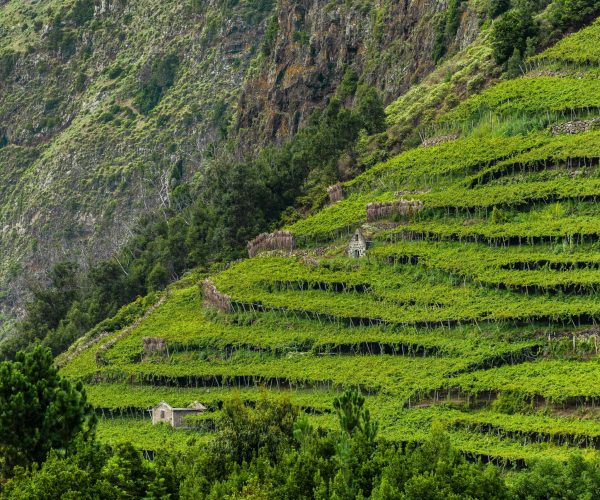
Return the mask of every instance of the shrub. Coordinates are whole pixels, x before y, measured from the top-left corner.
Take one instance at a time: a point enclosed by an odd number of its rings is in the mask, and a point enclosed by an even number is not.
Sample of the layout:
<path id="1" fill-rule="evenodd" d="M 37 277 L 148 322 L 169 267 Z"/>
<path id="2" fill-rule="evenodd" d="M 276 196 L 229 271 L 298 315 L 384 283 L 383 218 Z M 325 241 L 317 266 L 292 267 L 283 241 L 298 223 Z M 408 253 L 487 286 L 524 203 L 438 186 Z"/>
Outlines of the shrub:
<path id="1" fill-rule="evenodd" d="M 12 51 L 8 51 L 0 54 L 0 80 L 6 80 L 10 76 L 18 59 L 18 57 L 16 53 Z"/>
<path id="2" fill-rule="evenodd" d="M 266 56 L 270 55 L 274 47 L 279 29 L 278 20 L 277 16 L 275 15 L 269 19 L 261 47 L 262 53 Z"/>
<path id="3" fill-rule="evenodd" d="M 497 17 L 507 11 L 510 7 L 510 0 L 491 0 L 488 9 L 488 17 L 492 19 Z"/>
<path id="4" fill-rule="evenodd" d="M 164 94 L 174 83 L 177 69 L 179 64 L 178 56 L 173 52 L 163 57 L 155 59 L 150 63 L 145 65 L 140 75 L 140 80 L 141 88 L 136 99 L 136 105 L 142 113 L 147 114 L 157 105 Z"/>
<path id="5" fill-rule="evenodd" d="M 77 26 L 81 26 L 89 21 L 93 18 L 94 10 L 94 0 L 77 0 L 74 5 L 69 14 L 68 20 L 72 22 Z"/>

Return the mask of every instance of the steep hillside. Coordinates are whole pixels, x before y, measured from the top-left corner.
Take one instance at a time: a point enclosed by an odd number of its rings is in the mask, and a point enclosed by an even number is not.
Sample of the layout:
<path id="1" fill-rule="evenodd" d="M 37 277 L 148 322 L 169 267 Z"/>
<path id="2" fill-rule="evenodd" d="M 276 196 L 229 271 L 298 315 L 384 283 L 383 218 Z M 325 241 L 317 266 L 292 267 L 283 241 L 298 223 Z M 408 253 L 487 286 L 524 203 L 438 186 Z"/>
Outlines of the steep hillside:
<path id="1" fill-rule="evenodd" d="M 254 153 L 256 146 L 289 139 L 317 108 L 322 108 L 347 74 L 378 87 L 387 101 L 391 101 L 436 67 L 431 54 L 438 56 L 463 49 L 476 38 L 486 13 L 475 1 L 447 6 L 436 2 L 413 2 L 408 9 L 388 1 L 368 2 L 215 1 L 65 0 L 26 2 L 11 0 L 0 5 L 0 283 L 0 311 L 8 316 L 21 315 L 27 295 L 27 282 L 45 278 L 47 268 L 64 260 L 77 261 L 83 269 L 113 254 L 131 238 L 136 219 L 154 209 L 177 211 L 180 201 L 172 195 L 178 183 L 190 181 L 201 198 L 206 164 L 222 150 L 234 151 L 235 158 Z"/>
<path id="2" fill-rule="evenodd" d="M 0 41 L 3 67 L 0 100 L 1 131 L 0 210 L 1 241 L 0 286 L 8 293 L 7 306 L 22 304 L 23 280 L 40 273 L 54 262 L 71 258 L 84 264 L 108 256 L 128 240 L 137 215 L 154 207 L 167 207 L 174 177 L 191 176 L 201 168 L 203 152 L 221 136 L 248 68 L 256 54 L 272 4 L 264 1 L 259 7 L 243 2 L 227 8 L 220 2 L 205 2 L 195 10 L 189 2 L 108 1 L 7 2 L 0 9 Z"/>
<path id="3" fill-rule="evenodd" d="M 164 399 L 181 406 L 198 400 L 210 407 L 195 437 L 209 436 L 211 421 L 224 400 L 240 393 L 243 399 L 290 397 L 323 427 L 332 426 L 331 400 L 342 388 L 357 387 L 366 395 L 383 437 L 404 442 L 423 441 L 434 421 L 444 422 L 454 445 L 468 455 L 503 464 L 522 464 L 543 456 L 564 460 L 576 452 L 588 458 L 598 456 L 598 319 L 598 278 L 600 225 L 598 221 L 600 113 L 596 80 L 599 59 L 592 42 L 598 35 L 600 24 L 593 25 L 529 61 L 527 75 L 500 83 L 468 99 L 437 121 L 438 134 L 426 144 L 396 156 L 333 190 L 330 206 L 283 229 L 289 232 L 257 240 L 251 248 L 254 258 L 238 261 L 212 276 L 192 274 L 166 291 L 159 300 L 155 296 L 121 311 L 131 326 L 122 330 L 105 325 L 91 332 L 60 359 L 63 374 L 84 382 L 101 419 L 100 436 L 112 443 L 137 436 L 146 450 L 190 438 L 190 434 L 151 426 L 144 410 Z M 349 240 L 362 252 L 359 228 L 371 243 L 362 259 L 347 255 Z"/>

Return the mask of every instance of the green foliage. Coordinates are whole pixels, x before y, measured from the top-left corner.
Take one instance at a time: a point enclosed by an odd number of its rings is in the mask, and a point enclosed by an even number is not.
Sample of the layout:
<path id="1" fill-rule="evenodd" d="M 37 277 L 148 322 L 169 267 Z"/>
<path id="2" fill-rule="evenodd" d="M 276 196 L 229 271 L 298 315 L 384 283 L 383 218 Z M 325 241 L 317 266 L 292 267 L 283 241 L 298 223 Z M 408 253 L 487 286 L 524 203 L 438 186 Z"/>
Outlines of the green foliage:
<path id="1" fill-rule="evenodd" d="M 444 17 L 440 17 L 436 24 L 436 37 L 434 41 L 433 54 L 434 61 L 439 61 L 446 53 L 450 44 L 454 38 L 458 29 L 460 22 L 460 8 L 463 0 L 450 0 Z"/>
<path id="2" fill-rule="evenodd" d="M 278 17 L 275 15 L 269 19 L 263 40 L 261 46 L 261 50 L 264 56 L 270 56 L 274 48 L 279 30 Z"/>
<path id="3" fill-rule="evenodd" d="M 521 6 L 507 12 L 493 24 L 492 43 L 496 60 L 499 64 L 506 62 L 511 56 L 516 48 L 522 55 L 526 49 L 527 39 L 537 35 L 538 29 L 534 22 L 531 10 L 526 6 Z"/>
<path id="4" fill-rule="evenodd" d="M 522 66 L 523 61 L 522 59 L 520 50 L 515 46 L 513 53 L 507 62 L 507 67 L 506 76 L 509 78 L 515 78 L 521 75 L 523 71 Z"/>
<path id="5" fill-rule="evenodd" d="M 10 75 L 13 70 L 16 63 L 18 59 L 18 54 L 11 50 L 3 52 L 0 56 L 0 80 L 6 80 Z"/>
<path id="6" fill-rule="evenodd" d="M 445 116 L 443 121 L 490 119 L 489 113 L 499 116 L 522 116 L 526 114 L 535 114 L 546 115 L 550 112 L 561 113 L 554 119 L 558 121 L 561 117 L 568 118 L 579 112 L 586 113 L 590 110 L 600 108 L 600 85 L 596 85 L 597 79 L 588 78 L 563 78 L 551 76 L 542 76 L 512 79 L 501 83 L 466 100 Z M 512 64 L 518 64 L 521 58 L 515 50 Z M 520 65 L 513 70 L 520 76 L 522 69 Z M 559 137 L 558 141 L 567 139 Z"/>
<path id="7" fill-rule="evenodd" d="M 490 0 L 487 13 L 489 18 L 493 19 L 497 17 L 507 11 L 510 7 L 510 0 Z"/>
<path id="8" fill-rule="evenodd" d="M 159 57 L 156 57 L 144 66 L 139 76 L 140 85 L 140 89 L 135 102 L 141 113 L 147 114 L 157 105 L 166 91 L 174 84 L 179 63 L 179 58 L 177 54 L 172 52 Z"/>
<path id="9" fill-rule="evenodd" d="M 344 74 L 337 90 L 337 94 L 340 99 L 344 101 L 350 97 L 355 95 L 358 85 L 358 76 L 355 71 L 352 67 L 347 67 L 344 72 Z"/>
<path id="10" fill-rule="evenodd" d="M 556 44 L 533 58 L 539 61 L 547 60 L 569 63 L 590 64 L 597 63 L 600 58 L 600 22 L 596 21 L 590 26 L 566 37 L 561 40 Z"/>
<path id="11" fill-rule="evenodd" d="M 16 361 L 0 363 L 0 448 L 2 452 L 3 460 L 1 467 L 2 476 L 6 477 L 11 475 L 15 466 L 28 466 L 42 463 L 51 450 L 65 450 L 70 448 L 77 435 L 81 433 L 84 438 L 92 432 L 95 424 L 95 419 L 92 408 L 88 403 L 81 384 L 74 384 L 58 375 L 49 350 L 38 347 L 28 354 L 21 352 L 16 357 Z"/>
<path id="12" fill-rule="evenodd" d="M 348 391 L 338 398 L 334 399 L 333 406 L 337 413 L 341 429 L 349 436 L 353 436 L 355 432 L 361 433 L 367 441 L 374 441 L 377 433 L 378 427 L 377 423 L 372 422 L 368 408 L 364 408 L 365 398 L 356 391 Z"/>
<path id="13" fill-rule="evenodd" d="M 65 58 L 70 58 L 75 53 L 76 49 L 77 35 L 75 31 L 64 26 L 64 23 L 60 16 L 56 16 L 52 21 L 49 28 L 48 39 L 48 48 L 59 53 Z"/>
<path id="14" fill-rule="evenodd" d="M 556 8 L 552 10 L 550 20 L 554 28 L 563 32 L 570 29 L 576 29 L 586 25 L 593 20 L 600 12 L 600 3 L 596 0 L 562 0 L 557 3 Z"/>
<path id="15" fill-rule="evenodd" d="M 376 90 L 372 87 L 365 85 L 358 85 L 356 92 L 356 102 L 353 112 L 360 117 L 362 124 L 369 135 L 376 134 L 385 131 L 385 115 L 383 102 Z"/>
<path id="16" fill-rule="evenodd" d="M 580 456 L 576 455 L 569 459 L 567 465 L 560 465 L 548 460 L 540 460 L 529 470 L 517 476 L 513 488 L 514 493 L 517 498 L 533 498 L 537 499 L 557 497 L 574 498 L 594 497 L 600 493 L 600 479 L 598 475 L 598 461 L 586 461 Z"/>
<path id="17" fill-rule="evenodd" d="M 94 10 L 94 0 L 76 0 L 68 15 L 67 19 L 75 24 L 75 25 L 80 26 L 91 20 L 93 18 Z"/>
<path id="18" fill-rule="evenodd" d="M 491 408 L 495 411 L 511 415 L 523 413 L 533 409 L 533 405 L 531 399 L 526 397 L 526 396 L 517 392 L 501 392 L 494 401 Z"/>
<path id="19" fill-rule="evenodd" d="M 289 446 L 298 412 L 296 408 L 287 400 L 277 404 L 270 403 L 265 399 L 259 401 L 255 409 L 247 408 L 240 399 L 227 402 L 224 406 L 220 419 L 216 423 L 217 429 L 214 444 L 214 450 L 218 456 L 227 461 L 231 460 L 239 464 L 250 461 L 260 455 L 275 459 L 282 447 Z"/>
<path id="20" fill-rule="evenodd" d="M 310 34 L 305 31 L 301 30 L 297 30 L 293 32 L 293 41 L 297 43 L 301 46 L 308 46 L 310 39 Z"/>
<path id="21" fill-rule="evenodd" d="M 163 498 L 174 493 L 173 472 L 169 465 L 158 460 L 153 462 L 144 459 L 141 452 L 128 444 L 117 445 L 112 450 L 93 444 L 78 447 L 76 454 L 66 457 L 62 456 L 58 453 L 52 453 L 42 467 L 28 472 L 22 470 L 3 487 L 3 498 L 17 499 L 34 498 L 48 500 L 59 498 L 98 498 L 109 499 L 132 498 Z"/>

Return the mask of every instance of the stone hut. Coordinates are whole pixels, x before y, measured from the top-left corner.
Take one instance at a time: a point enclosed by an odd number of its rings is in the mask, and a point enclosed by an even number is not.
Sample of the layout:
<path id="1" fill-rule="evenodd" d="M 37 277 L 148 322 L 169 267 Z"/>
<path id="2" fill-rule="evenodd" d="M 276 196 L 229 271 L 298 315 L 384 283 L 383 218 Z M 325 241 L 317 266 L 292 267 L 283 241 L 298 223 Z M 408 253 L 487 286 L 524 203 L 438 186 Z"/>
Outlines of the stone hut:
<path id="1" fill-rule="evenodd" d="M 153 425 L 160 423 L 167 423 L 175 428 L 186 428 L 187 424 L 185 417 L 202 414 L 207 408 L 199 402 L 195 402 L 186 408 L 174 408 L 164 401 L 162 401 L 150 410 Z"/>
<path id="2" fill-rule="evenodd" d="M 350 241 L 348 246 L 347 253 L 348 257 L 355 258 L 361 258 L 365 256 L 366 252 L 370 245 L 370 243 L 365 237 L 361 230 L 357 229 L 353 235 Z"/>

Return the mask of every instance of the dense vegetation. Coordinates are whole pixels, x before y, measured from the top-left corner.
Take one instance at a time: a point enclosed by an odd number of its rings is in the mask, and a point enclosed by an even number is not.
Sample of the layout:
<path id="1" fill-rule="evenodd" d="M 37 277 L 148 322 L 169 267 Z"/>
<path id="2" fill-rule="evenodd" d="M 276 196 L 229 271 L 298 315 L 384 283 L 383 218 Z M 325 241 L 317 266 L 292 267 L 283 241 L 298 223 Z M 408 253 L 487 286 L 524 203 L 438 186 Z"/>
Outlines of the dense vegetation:
<path id="1" fill-rule="evenodd" d="M 597 23 L 532 58 L 558 35 L 592 21 L 596 4 L 564 2 L 545 4 L 490 2 L 485 14 L 492 19 L 488 50 L 506 70 L 504 81 L 474 94 L 432 122 L 433 140 L 394 155 L 382 150 L 387 121 L 379 94 L 348 68 L 335 94 L 289 141 L 244 159 L 226 138 L 227 106 L 216 106 L 214 119 L 222 124 L 224 151 L 216 151 L 201 176 L 186 180 L 181 163 L 170 169 L 168 203 L 142 220 L 127 244 L 111 259 L 84 270 L 67 261 L 50 269 L 47 285 L 36 285 L 19 336 L 1 346 L 7 360 L 0 370 L 0 393 L 7 413 L 0 413 L 3 491 L 8 498 L 69 496 L 218 498 L 247 496 L 258 498 L 594 498 L 600 494 L 599 365 L 600 277 L 599 166 L 597 62 L 593 50 L 576 54 L 599 33 Z M 181 61 L 167 56 L 149 63 L 135 105 L 150 116 L 168 92 Z M 161 400 L 182 407 L 199 400 L 208 408 L 181 429 L 151 425 L 146 411 Z M 294 248 L 264 251 L 243 260 L 245 243 L 260 232 L 282 228 L 294 235 Z M 462 2 L 451 2 L 440 23 L 440 48 L 456 35 Z M 348 238 L 359 228 L 369 241 L 365 259 L 348 256 Z M 272 54 L 277 29 L 270 21 L 261 54 Z M 325 187 L 339 182 L 340 201 L 328 201 Z M 43 421 L 25 427 L 28 407 Z M 293 41 L 304 48 L 309 35 L 299 29 Z M 59 372 L 50 366 L 51 355 L 39 343 L 58 355 Z M 23 416 L 16 431 L 9 424 L 14 411 Z M 36 431 L 31 439 L 13 439 L 30 427 Z M 388 108 L 387 125 L 396 119 L 397 105 Z M 54 421 L 57 406 L 67 418 Z"/>
<path id="2" fill-rule="evenodd" d="M 73 262 L 59 263 L 48 271 L 48 284 L 33 285 L 33 300 L 28 306 L 27 319 L 19 325 L 19 334 L 2 345 L 2 355 L 10 357 L 19 349 L 40 340 L 57 354 L 63 351 L 77 338 L 101 321 L 114 315 L 118 309 L 136 298 L 161 289 L 193 267 L 207 267 L 213 262 L 234 260 L 243 254 L 247 240 L 276 223 L 287 208 L 286 217 L 295 217 L 294 204 L 301 208 L 311 203 L 321 204 L 316 194 L 345 174 L 337 171 L 337 158 L 344 152 L 351 151 L 360 131 L 379 132 L 383 126 L 383 105 L 375 90 L 352 81 L 344 87 L 344 98 L 354 100 L 354 109 L 347 109 L 335 96 L 322 111 L 316 112 L 307 125 L 288 144 L 264 149 L 256 159 L 235 162 L 229 154 L 215 159 L 199 186 L 189 182 L 180 182 L 180 172 L 175 168 L 170 182 L 176 186 L 172 193 L 168 210 L 149 214 L 141 220 L 128 244 L 114 258 L 96 265 L 86 272 L 81 272 Z M 168 68 L 161 68 L 155 71 L 165 72 Z"/>
<path id="3" fill-rule="evenodd" d="M 61 427 L 72 434 L 72 445 L 63 453 L 59 453 L 56 441 L 40 455 L 33 457 L 24 452 L 20 467 L 8 461 L 2 462 L 1 498 L 222 498 L 230 496 L 248 496 L 264 498 L 368 498 L 381 499 L 414 498 L 546 498 L 557 495 L 567 498 L 593 497 L 600 493 L 600 468 L 597 462 L 585 462 L 575 455 L 566 467 L 550 460 L 540 461 L 529 471 L 509 483 L 494 466 L 469 461 L 454 449 L 442 427 L 434 426 L 430 437 L 419 446 L 391 442 L 378 437 L 378 422 L 372 418 L 364 397 L 353 391 L 348 391 L 332 400 L 337 423 L 332 430 L 316 427 L 286 399 L 276 404 L 261 398 L 252 409 L 236 398 L 224 405 L 220 416 L 214 422 L 214 437 L 207 443 L 192 445 L 182 454 L 165 449 L 156 452 L 152 461 L 143 458 L 141 451 L 127 443 L 111 447 L 95 442 L 89 428 L 73 440 L 83 419 L 63 420 L 54 411 L 56 403 L 52 399 L 40 401 L 39 410 L 48 425 Z M 52 371 L 50 353 L 39 349 L 29 356 L 19 354 L 17 364 L 6 362 L 0 365 L 0 371 L 13 370 L 24 365 L 36 364 L 41 370 L 32 370 L 23 377 L 28 383 L 36 387 L 47 380 L 46 371 Z M 25 452 L 31 439 L 39 439 L 35 426 L 24 426 L 20 433 L 21 441 L 7 446 Z M 18 389 L 3 390 L 5 409 L 19 396 Z M 0 445 L 4 451 L 11 437 L 2 435 Z M 34 415 L 25 414 L 22 422 L 29 422 Z M 69 386 L 68 381 L 57 379 L 58 385 Z M 30 469 L 21 467 L 32 463 L 41 464 Z M 83 410 L 85 402 L 76 403 Z"/>

